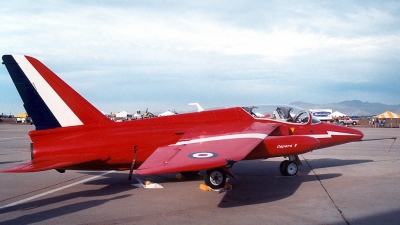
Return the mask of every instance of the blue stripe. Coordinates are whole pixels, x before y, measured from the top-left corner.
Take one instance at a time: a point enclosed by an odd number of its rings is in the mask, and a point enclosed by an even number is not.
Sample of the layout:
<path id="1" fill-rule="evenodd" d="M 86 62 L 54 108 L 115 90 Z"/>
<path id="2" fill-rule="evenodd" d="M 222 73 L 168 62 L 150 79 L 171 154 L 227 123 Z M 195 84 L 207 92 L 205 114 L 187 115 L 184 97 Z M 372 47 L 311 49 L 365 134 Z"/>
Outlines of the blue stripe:
<path id="1" fill-rule="evenodd" d="M 33 84 L 29 80 L 24 73 L 15 60 L 11 55 L 4 55 L 2 58 L 5 65 L 20 95 L 24 103 L 24 107 L 31 118 L 32 118 L 37 130 L 50 129 L 54 128 L 61 127 L 60 123 L 57 120 L 45 103 L 36 90 Z"/>

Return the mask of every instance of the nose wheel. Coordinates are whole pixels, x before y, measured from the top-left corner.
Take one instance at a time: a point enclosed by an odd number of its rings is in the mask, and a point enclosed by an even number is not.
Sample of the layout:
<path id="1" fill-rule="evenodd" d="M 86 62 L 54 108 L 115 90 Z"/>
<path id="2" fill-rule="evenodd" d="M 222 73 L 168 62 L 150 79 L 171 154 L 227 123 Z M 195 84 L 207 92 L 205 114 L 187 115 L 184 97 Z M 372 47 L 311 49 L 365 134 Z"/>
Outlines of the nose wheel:
<path id="1" fill-rule="evenodd" d="M 296 162 L 287 160 L 284 160 L 280 165 L 280 171 L 282 175 L 287 176 L 295 176 L 297 174 L 298 170 L 298 166 Z"/>

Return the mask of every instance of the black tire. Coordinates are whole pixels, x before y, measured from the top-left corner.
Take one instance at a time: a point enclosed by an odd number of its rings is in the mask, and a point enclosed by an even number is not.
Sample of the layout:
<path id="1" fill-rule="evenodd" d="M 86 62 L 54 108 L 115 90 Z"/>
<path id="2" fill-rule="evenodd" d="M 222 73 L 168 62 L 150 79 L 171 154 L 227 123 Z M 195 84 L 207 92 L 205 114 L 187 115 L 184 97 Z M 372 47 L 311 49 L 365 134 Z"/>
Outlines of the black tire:
<path id="1" fill-rule="evenodd" d="M 279 168 L 282 175 L 287 176 L 288 175 L 285 171 L 286 164 L 290 161 L 289 160 L 286 160 L 282 161 Z"/>
<path id="2" fill-rule="evenodd" d="M 298 166 L 295 162 L 291 161 L 287 161 L 289 162 L 285 163 L 284 171 L 286 176 L 295 176 L 297 174 L 298 170 Z"/>
<path id="3" fill-rule="evenodd" d="M 215 169 L 213 169 L 207 170 L 205 175 L 204 177 L 204 181 L 206 185 L 213 189 L 218 189 L 224 187 L 224 186 L 226 182 L 226 173 L 223 169 L 219 168 Z"/>

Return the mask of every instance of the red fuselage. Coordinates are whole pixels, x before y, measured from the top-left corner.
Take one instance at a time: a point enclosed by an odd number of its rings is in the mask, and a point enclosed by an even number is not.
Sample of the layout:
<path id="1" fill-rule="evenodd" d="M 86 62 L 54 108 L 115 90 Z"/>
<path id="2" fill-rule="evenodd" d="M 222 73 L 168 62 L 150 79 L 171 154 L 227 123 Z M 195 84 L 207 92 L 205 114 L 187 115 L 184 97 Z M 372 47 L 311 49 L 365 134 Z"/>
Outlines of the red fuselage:
<path id="1" fill-rule="evenodd" d="M 135 168 L 139 167 L 159 146 L 167 146 L 183 140 L 189 140 L 194 137 L 190 133 L 204 132 L 204 137 L 228 133 L 248 128 L 256 121 L 259 129 L 273 126 L 275 130 L 244 159 L 255 159 L 294 155 L 305 153 L 316 149 L 328 147 L 362 139 L 363 135 L 360 131 L 353 129 L 325 123 L 307 124 L 300 124 L 283 122 L 267 119 L 258 119 L 254 118 L 240 107 L 230 108 L 152 118 L 122 122 L 94 125 L 63 127 L 47 130 L 31 131 L 29 135 L 33 143 L 32 155 L 36 160 L 43 156 L 66 157 L 78 159 L 86 154 L 97 154 L 101 156 L 101 160 L 75 165 L 59 169 L 92 170 L 129 170 L 135 153 L 133 148 L 137 148 L 137 156 Z"/>

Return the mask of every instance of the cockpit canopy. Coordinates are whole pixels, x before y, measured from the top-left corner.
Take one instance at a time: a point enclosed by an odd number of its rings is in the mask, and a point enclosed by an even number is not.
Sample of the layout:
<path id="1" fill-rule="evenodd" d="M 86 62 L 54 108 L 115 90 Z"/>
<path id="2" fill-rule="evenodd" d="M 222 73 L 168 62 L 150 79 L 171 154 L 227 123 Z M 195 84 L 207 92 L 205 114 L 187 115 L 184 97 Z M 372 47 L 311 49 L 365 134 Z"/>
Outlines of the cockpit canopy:
<path id="1" fill-rule="evenodd" d="M 276 120 L 284 122 L 295 123 L 308 123 L 310 114 L 305 110 L 294 106 L 280 105 L 263 105 L 261 106 L 256 106 L 242 107 L 243 109 L 255 118 L 266 119 Z M 312 124 L 320 123 L 320 121 L 316 118 L 312 117 Z"/>

